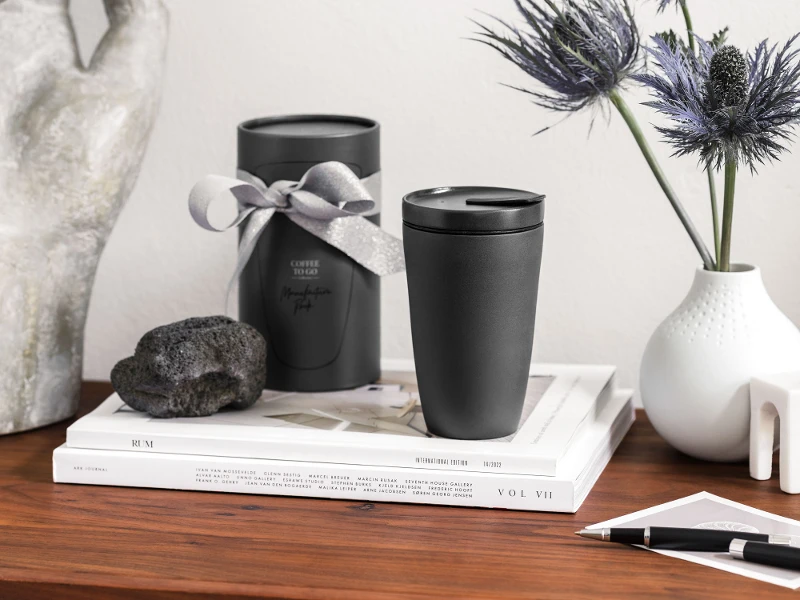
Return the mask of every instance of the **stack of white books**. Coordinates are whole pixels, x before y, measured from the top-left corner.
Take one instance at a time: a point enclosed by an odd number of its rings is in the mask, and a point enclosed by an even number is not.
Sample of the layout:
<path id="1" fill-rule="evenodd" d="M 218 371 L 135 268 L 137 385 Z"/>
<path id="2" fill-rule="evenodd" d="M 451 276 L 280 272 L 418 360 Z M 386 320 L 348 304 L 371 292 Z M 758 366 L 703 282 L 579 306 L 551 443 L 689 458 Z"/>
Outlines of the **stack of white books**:
<path id="1" fill-rule="evenodd" d="M 222 411 L 210 417 L 158 419 L 131 409 L 115 394 L 67 429 L 67 442 L 53 452 L 54 482 L 67 483 L 300 496 L 367 501 L 403 502 L 575 513 L 579 508 L 635 419 L 631 392 L 614 390 L 614 367 L 541 365 L 533 367 L 520 426 L 516 434 L 495 440 L 471 441 L 438 438 L 427 432 L 417 393 L 400 385 L 378 384 L 350 391 L 311 394 L 267 391 L 253 407 L 240 411 Z"/>

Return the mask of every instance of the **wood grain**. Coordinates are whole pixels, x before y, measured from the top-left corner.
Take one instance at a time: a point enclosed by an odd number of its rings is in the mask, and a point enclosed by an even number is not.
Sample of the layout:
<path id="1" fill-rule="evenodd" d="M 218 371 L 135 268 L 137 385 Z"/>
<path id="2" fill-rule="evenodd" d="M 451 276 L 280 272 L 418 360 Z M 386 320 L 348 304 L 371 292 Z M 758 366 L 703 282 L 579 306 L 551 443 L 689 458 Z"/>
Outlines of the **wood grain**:
<path id="1" fill-rule="evenodd" d="M 759 482 L 749 479 L 747 464 L 725 465 L 699 462 L 676 453 L 661 440 L 640 411 L 639 419 L 577 515 L 225 494 L 53 484 L 51 480 L 51 451 L 65 440 L 65 423 L 22 434 L 0 437 L 0 599 L 75 600 L 89 598 L 184 600 L 191 598 L 238 600 L 247 598 L 360 599 L 393 600 L 403 598 L 668 598 L 795 597 L 787 590 L 633 548 L 599 544 L 577 538 L 572 532 L 586 525 L 704 490 L 791 518 L 800 518 L 800 500 L 780 492 L 777 481 Z M 86 383 L 80 409 L 86 413 L 110 393 L 108 383 Z"/>

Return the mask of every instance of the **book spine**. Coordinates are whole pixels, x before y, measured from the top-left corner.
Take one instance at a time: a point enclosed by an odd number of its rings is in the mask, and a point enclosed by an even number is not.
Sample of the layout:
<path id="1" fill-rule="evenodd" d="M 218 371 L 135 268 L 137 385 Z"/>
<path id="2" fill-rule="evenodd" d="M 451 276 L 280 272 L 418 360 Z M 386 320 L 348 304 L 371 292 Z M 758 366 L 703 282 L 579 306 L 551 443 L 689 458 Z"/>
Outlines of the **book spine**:
<path id="1" fill-rule="evenodd" d="M 300 496 L 373 502 L 380 501 L 528 510 L 571 513 L 575 511 L 575 490 L 573 482 L 560 479 L 462 472 L 281 461 L 75 449 L 62 446 L 53 453 L 53 478 L 56 483 L 66 483 L 293 496 Z"/>
<path id="2" fill-rule="evenodd" d="M 555 457 L 458 452 L 433 451 L 420 448 L 415 449 L 374 446 L 359 446 L 306 442 L 284 438 L 268 440 L 255 440 L 224 438 L 177 436 L 153 433 L 145 436 L 94 430 L 67 430 L 67 446 L 76 448 L 154 453 L 228 457 L 351 464 L 355 465 L 435 470 L 435 469 L 517 475 L 555 476 L 557 461 Z"/>

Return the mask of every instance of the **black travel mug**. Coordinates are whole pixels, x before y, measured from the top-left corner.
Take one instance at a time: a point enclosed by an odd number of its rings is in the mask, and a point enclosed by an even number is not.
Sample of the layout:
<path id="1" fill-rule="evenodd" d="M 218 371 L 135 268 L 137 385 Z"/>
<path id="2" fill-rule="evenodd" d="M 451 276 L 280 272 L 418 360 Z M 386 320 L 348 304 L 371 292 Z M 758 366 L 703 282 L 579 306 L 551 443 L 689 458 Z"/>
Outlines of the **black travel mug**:
<path id="1" fill-rule="evenodd" d="M 270 389 L 313 392 L 353 388 L 373 382 L 380 377 L 380 278 L 345 255 L 278 213 L 273 216 L 240 277 L 239 294 L 240 319 L 263 334 L 267 342 L 266 387 Z M 279 180 L 298 181 L 309 168 L 321 162 L 338 161 L 347 165 L 366 185 L 379 205 L 367 218 L 377 225 L 380 220 L 380 134 L 378 122 L 365 118 L 327 115 L 298 115 L 250 120 L 238 126 L 238 168 L 259 178 L 269 185 Z"/>
<path id="2" fill-rule="evenodd" d="M 429 431 L 438 436 L 462 439 L 485 439 L 502 437 L 516 432 L 524 403 L 530 368 L 543 238 L 543 195 L 512 189 L 479 187 L 447 187 L 414 192 L 403 198 L 403 233 L 410 304 L 412 338 L 422 411 Z"/>

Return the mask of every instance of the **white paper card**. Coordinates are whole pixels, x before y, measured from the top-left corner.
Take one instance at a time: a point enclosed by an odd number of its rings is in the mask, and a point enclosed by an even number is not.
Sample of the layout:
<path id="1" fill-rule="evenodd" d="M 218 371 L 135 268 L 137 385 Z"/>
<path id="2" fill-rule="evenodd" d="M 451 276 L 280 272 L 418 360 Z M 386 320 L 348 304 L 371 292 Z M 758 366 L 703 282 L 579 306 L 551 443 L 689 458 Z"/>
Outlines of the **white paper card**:
<path id="1" fill-rule="evenodd" d="M 720 529 L 730 529 L 768 534 L 800 535 L 800 522 L 763 511 L 705 492 L 700 493 L 593 525 L 588 528 L 619 527 L 639 527 L 654 526 Z M 651 550 L 654 552 L 722 570 L 792 589 L 800 589 L 800 572 L 751 563 L 735 559 L 726 553 L 717 553 L 659 550 Z"/>

